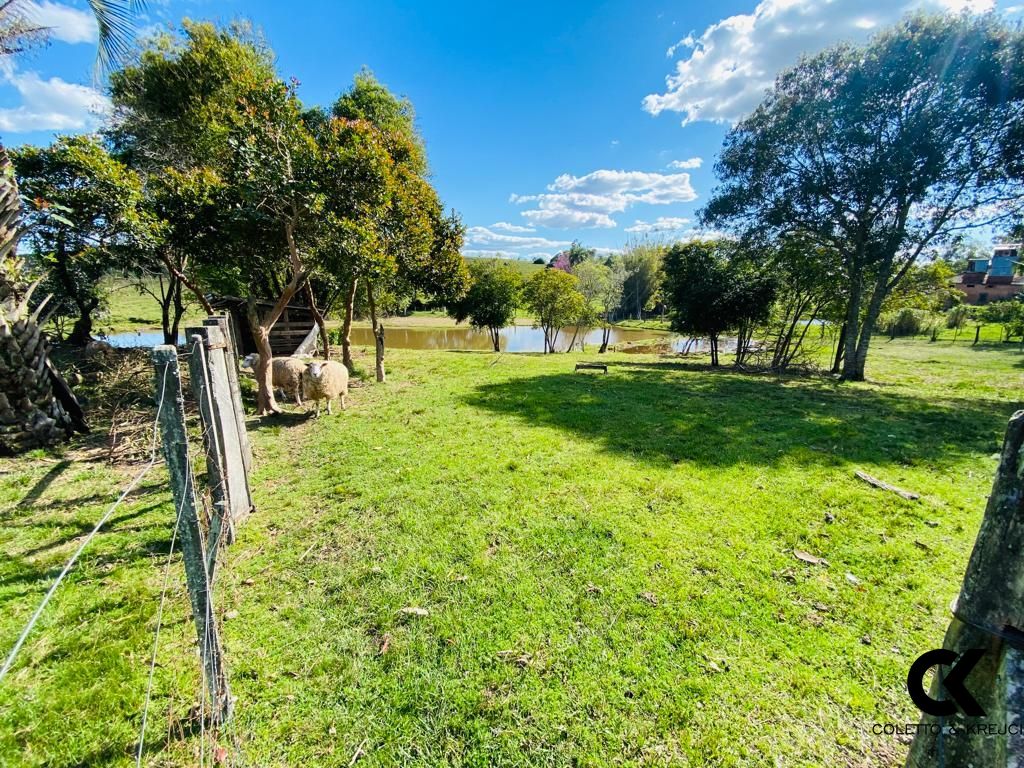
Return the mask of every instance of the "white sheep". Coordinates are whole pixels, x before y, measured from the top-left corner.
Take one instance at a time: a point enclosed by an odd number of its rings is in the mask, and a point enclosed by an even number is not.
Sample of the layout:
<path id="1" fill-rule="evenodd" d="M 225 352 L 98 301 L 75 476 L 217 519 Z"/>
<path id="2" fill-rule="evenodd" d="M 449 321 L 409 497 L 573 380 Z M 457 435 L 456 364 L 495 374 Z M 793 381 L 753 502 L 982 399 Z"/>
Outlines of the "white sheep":
<path id="1" fill-rule="evenodd" d="M 302 406 L 302 377 L 307 365 L 307 361 L 294 357 L 273 357 L 272 362 L 272 384 L 274 388 L 281 389 L 285 396 L 293 400 L 297 406 Z M 255 371 L 260 359 L 259 353 L 252 353 L 243 358 L 243 367 Z"/>
<path id="2" fill-rule="evenodd" d="M 346 408 L 346 398 L 348 391 L 348 371 L 345 365 L 335 361 L 315 361 L 308 364 L 302 376 L 303 394 L 307 400 L 312 399 L 316 401 L 316 415 L 320 416 L 320 399 L 327 399 L 327 414 L 332 414 L 332 402 L 335 397 L 340 397 L 342 410 Z"/>

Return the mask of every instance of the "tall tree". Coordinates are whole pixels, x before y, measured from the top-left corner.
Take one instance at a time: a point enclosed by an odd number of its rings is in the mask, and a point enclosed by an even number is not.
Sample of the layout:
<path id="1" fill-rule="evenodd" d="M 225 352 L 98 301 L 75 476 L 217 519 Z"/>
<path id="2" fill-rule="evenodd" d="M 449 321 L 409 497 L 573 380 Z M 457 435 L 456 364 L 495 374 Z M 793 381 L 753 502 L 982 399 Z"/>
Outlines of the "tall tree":
<path id="1" fill-rule="evenodd" d="M 577 321 L 584 310 L 586 302 L 578 289 L 578 280 L 574 275 L 555 269 L 546 269 L 535 273 L 524 283 L 523 298 L 526 305 L 534 314 L 544 336 L 544 353 L 555 353 L 558 335 L 564 327 Z"/>
<path id="2" fill-rule="evenodd" d="M 470 286 L 465 295 L 449 304 L 448 313 L 459 323 L 468 320 L 473 327 L 487 330 L 495 352 L 500 352 L 500 331 L 514 321 L 519 302 L 523 282 L 519 273 L 507 262 L 496 260 L 478 260 L 469 264 Z"/>
<path id="3" fill-rule="evenodd" d="M 584 299 L 584 310 L 576 326 L 576 332 L 569 346 L 572 347 L 576 338 L 582 330 L 585 338 L 588 329 L 598 322 L 603 322 L 602 342 L 599 352 L 606 352 L 610 326 L 608 319 L 609 312 L 618 305 L 619 297 L 614 294 L 613 283 L 614 276 L 611 268 L 592 259 L 587 259 L 577 263 L 573 269 L 573 273 L 578 279 L 578 289 Z"/>
<path id="4" fill-rule="evenodd" d="M 719 337 L 728 330 L 739 329 L 736 364 L 742 364 L 754 325 L 765 319 L 774 298 L 774 285 L 768 276 L 751 269 L 750 264 L 738 256 L 736 244 L 718 240 L 698 240 L 672 245 L 664 257 L 664 286 L 671 308 L 671 323 L 673 330 L 693 335 L 702 335 L 708 337 L 712 366 L 719 366 Z"/>
<path id="5" fill-rule="evenodd" d="M 57 299 L 55 311 L 75 317 L 74 326 L 68 340 L 72 345 L 83 346 L 92 338 L 94 315 L 104 298 L 99 285 L 101 278 L 115 269 L 134 270 L 138 265 L 137 258 L 152 233 L 152 222 L 142 208 L 142 188 L 138 176 L 112 158 L 93 136 L 59 137 L 50 147 L 25 146 L 12 152 L 20 187 L 29 202 L 29 239 L 35 262 L 49 274 L 45 286 Z"/>
<path id="6" fill-rule="evenodd" d="M 257 85 L 276 81 L 272 51 L 242 23 L 219 29 L 211 23 L 186 21 L 179 34 L 165 33 L 150 37 L 132 61 L 110 75 L 112 117 L 105 133 L 115 155 L 143 176 L 148 205 L 166 225 L 165 238 L 153 256 L 163 265 L 167 284 L 182 283 L 210 313 L 203 294 L 211 288 L 230 293 L 245 292 L 250 282 L 261 280 L 260 290 L 268 294 L 278 289 L 276 274 L 247 273 L 234 255 L 245 248 L 245 232 L 227 195 L 226 180 L 232 169 L 236 138 L 247 121 L 245 110 Z"/>
<path id="7" fill-rule="evenodd" d="M 665 250 L 664 245 L 645 239 L 629 241 L 619 257 L 625 274 L 620 309 L 623 315 L 632 316 L 636 319 L 642 319 L 643 312 L 649 308 L 661 281 L 661 265 Z"/>
<path id="8" fill-rule="evenodd" d="M 21 229 L 19 192 L 12 164 L 4 147 L 0 144 L 0 340 L 0 393 L 7 404 L 0 412 L 3 434 L 0 440 L 0 452 L 15 452 L 50 443 L 70 434 L 73 423 L 84 431 L 86 426 L 75 412 L 78 404 L 61 400 L 71 399 L 70 391 L 49 359 L 46 338 L 38 324 L 40 307 L 30 308 L 30 299 L 38 285 L 26 271 L 24 260 L 17 255 Z M 101 71 L 130 46 L 132 40 L 131 15 L 137 4 L 118 0 L 88 0 L 98 23 L 99 45 L 97 62 Z M 46 41 L 50 31 L 36 22 L 32 16 L 37 6 L 27 0 L 8 0 L 0 5 L 0 59 L 6 60 Z"/>
<path id="9" fill-rule="evenodd" d="M 777 236 L 797 231 L 840 254 L 846 300 L 843 380 L 862 380 L 871 334 L 884 300 L 928 247 L 942 242 L 959 230 L 1011 215 L 1020 202 L 1024 184 L 1008 175 L 1003 151 L 1009 134 L 1024 120 L 1024 103 L 1007 84 L 1010 58 L 1019 48 L 1019 36 L 994 17 L 915 16 L 884 32 L 863 48 L 841 45 L 804 60 L 778 77 L 773 90 L 756 110 L 730 132 L 716 170 L 723 183 L 703 213 L 704 223 Z"/>
<path id="10" fill-rule="evenodd" d="M 350 333 L 359 282 L 365 285 L 367 302 L 376 343 L 376 375 L 379 382 L 384 380 L 384 332 L 379 319 L 377 299 L 383 294 L 427 293 L 440 303 L 455 300 L 463 294 L 468 283 L 468 272 L 460 254 L 465 229 L 455 214 L 446 215 L 436 192 L 428 180 L 426 155 L 422 139 L 415 127 L 415 115 L 410 101 L 395 96 L 367 70 L 355 77 L 352 87 L 333 105 L 332 115 L 337 120 L 367 124 L 375 129 L 390 159 L 391 174 L 385 201 L 366 214 L 364 239 L 376 241 L 376 248 L 343 268 L 345 315 L 342 332 L 343 361 L 352 368 Z"/>

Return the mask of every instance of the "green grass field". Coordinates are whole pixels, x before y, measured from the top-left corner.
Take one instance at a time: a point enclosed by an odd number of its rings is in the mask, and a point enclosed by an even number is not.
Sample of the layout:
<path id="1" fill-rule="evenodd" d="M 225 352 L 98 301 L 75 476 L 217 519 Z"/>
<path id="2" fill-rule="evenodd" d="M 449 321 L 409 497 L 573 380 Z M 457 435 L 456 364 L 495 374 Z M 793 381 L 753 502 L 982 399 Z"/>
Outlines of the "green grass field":
<path id="1" fill-rule="evenodd" d="M 479 256 L 465 257 L 468 262 L 481 260 L 490 261 L 506 262 L 512 266 L 524 279 L 528 278 L 535 273 L 544 269 L 546 265 L 542 264 L 535 264 L 530 260 L 497 257 Z"/>
<path id="2" fill-rule="evenodd" d="M 224 557 L 216 588 L 238 717 L 216 737 L 201 739 L 191 712 L 198 699 L 196 646 L 178 558 L 171 565 L 144 763 L 155 766 L 195 766 L 221 746 L 231 766 L 313 766 L 466 765 L 894 766 L 902 764 L 907 742 L 871 734 L 872 723 L 917 720 L 903 684 L 912 659 L 940 643 L 985 503 L 1006 418 L 1021 405 L 1024 359 L 1014 348 L 879 340 L 869 360 L 869 384 L 743 375 L 648 355 L 609 355 L 609 374 L 573 373 L 574 362 L 597 355 L 500 355 L 447 352 L 389 352 L 389 383 L 354 388 L 347 412 L 313 421 L 294 415 L 251 426 L 258 467 L 253 482 L 258 509 Z M 59 591 L 0 691 L 0 766 L 131 766 L 174 514 L 161 469 L 129 498 Z M 68 555 L 136 469 L 42 452 L 0 465 L 0 648 L 5 654 Z M 923 495 L 916 503 L 871 487 L 853 476 L 856 468 Z M 814 566 L 793 556 L 797 549 L 825 559 Z"/>

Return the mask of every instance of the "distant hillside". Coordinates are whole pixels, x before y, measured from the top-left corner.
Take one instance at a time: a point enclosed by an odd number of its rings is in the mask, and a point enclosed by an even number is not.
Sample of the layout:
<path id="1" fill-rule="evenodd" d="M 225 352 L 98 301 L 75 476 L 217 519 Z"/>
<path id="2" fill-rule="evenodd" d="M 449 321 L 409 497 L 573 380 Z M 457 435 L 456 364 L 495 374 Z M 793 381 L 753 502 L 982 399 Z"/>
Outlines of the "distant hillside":
<path id="1" fill-rule="evenodd" d="M 528 260 L 513 259 L 500 257 L 494 257 L 475 256 L 471 257 L 465 257 L 467 262 L 478 261 L 492 261 L 505 262 L 510 264 L 520 273 L 522 277 L 527 278 L 536 272 L 545 268 L 545 265 L 535 264 Z"/>

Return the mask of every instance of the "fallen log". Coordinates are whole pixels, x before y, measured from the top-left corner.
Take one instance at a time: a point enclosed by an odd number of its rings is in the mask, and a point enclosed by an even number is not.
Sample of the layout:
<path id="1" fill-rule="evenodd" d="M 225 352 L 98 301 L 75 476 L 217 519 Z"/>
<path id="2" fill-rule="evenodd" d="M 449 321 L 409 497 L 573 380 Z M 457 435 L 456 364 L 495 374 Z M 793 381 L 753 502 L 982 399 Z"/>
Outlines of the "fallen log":
<path id="1" fill-rule="evenodd" d="M 917 500 L 921 496 L 917 493 L 905 490 L 878 479 L 867 473 L 857 469 L 854 474 L 860 479 L 875 487 L 895 493 L 907 500 Z"/>

